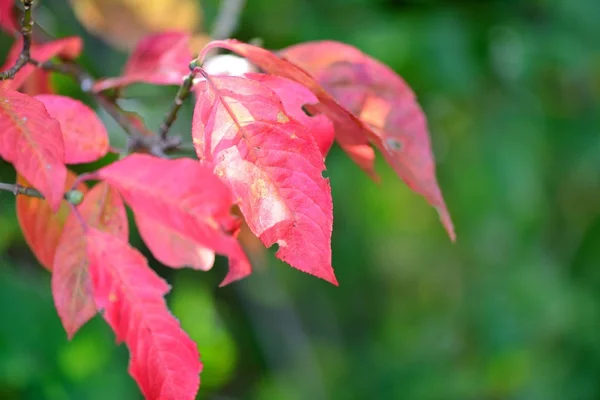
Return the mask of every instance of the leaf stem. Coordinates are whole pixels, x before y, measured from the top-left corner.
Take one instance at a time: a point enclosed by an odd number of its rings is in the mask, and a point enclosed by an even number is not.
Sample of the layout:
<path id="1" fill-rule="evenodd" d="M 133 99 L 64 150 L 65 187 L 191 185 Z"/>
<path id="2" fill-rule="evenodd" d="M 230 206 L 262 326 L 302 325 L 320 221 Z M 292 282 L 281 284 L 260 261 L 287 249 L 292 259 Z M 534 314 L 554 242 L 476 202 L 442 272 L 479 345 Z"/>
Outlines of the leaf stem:
<path id="1" fill-rule="evenodd" d="M 193 84 L 194 78 L 196 74 L 197 63 L 195 59 L 189 64 L 190 73 L 185 76 L 181 85 L 178 90 L 171 106 L 159 128 L 159 135 L 162 140 L 166 140 L 169 130 L 176 119 L 179 111 L 183 103 L 189 94 Z"/>
<path id="2" fill-rule="evenodd" d="M 29 187 L 18 184 L 14 184 L 4 183 L 0 182 L 0 190 L 12 192 L 15 196 L 19 195 L 23 195 L 27 196 L 41 199 L 45 199 L 42 193 L 33 187 Z M 63 197 L 66 201 L 70 203 L 75 205 L 80 203 L 82 199 L 82 193 L 79 191 L 74 189 L 65 193 Z"/>
<path id="3" fill-rule="evenodd" d="M 4 80 L 13 79 L 17 72 L 25 66 L 29 62 L 30 58 L 31 39 L 34 22 L 32 16 L 32 6 L 33 0 L 22 0 L 24 10 L 20 32 L 23 38 L 23 44 L 22 49 L 14 65 L 6 71 L 0 72 L 0 81 Z"/>

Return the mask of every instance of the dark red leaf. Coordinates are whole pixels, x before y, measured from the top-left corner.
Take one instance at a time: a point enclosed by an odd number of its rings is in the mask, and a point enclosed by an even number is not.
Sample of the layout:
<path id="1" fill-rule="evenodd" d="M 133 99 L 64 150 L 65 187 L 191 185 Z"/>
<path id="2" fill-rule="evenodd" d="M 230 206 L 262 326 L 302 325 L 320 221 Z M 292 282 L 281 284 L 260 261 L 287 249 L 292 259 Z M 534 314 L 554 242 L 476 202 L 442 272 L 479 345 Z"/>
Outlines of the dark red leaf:
<path id="1" fill-rule="evenodd" d="M 320 102 L 311 108 L 316 112 L 324 114 L 334 123 L 336 140 L 353 161 L 374 179 L 378 179 L 373 166 L 375 155 L 374 151 L 369 145 L 369 137 L 374 134 L 349 111 L 339 105 L 331 95 L 324 90 L 314 78 L 301 68 L 265 49 L 238 41 L 233 39 L 210 42 L 198 57 L 201 61 L 208 51 L 214 48 L 221 47 L 233 51 L 249 60 L 270 74 L 290 79 L 304 86 L 314 93 Z"/>
<path id="2" fill-rule="evenodd" d="M 189 71 L 188 66 L 193 57 L 190 47 L 191 34 L 182 32 L 167 32 L 147 36 L 138 43 L 125 66 L 123 73 L 120 77 L 109 78 L 98 81 L 94 86 L 93 90 L 97 92 L 112 88 L 125 86 L 140 82 L 157 85 L 179 85 L 184 77 Z"/>
<path id="3" fill-rule="evenodd" d="M 13 164 L 16 170 L 28 181 L 44 195 L 53 211 L 57 211 L 62 198 L 67 172 L 64 162 L 64 144 L 60 127 L 57 121 L 48 114 L 43 104 L 31 97 L 13 90 L 0 89 L 0 157 Z"/>
<path id="4" fill-rule="evenodd" d="M 181 328 L 178 322 L 168 310 L 163 297 L 169 290 L 169 285 L 150 269 L 145 258 L 137 251 L 120 238 L 93 228 L 88 228 L 86 233 L 87 241 L 87 252 L 95 302 L 98 308 L 104 311 L 104 318 L 114 331 L 118 340 L 126 343 L 130 352 L 129 372 L 133 377 L 147 400 L 179 400 L 194 399 L 199 387 L 199 377 L 202 367 L 196 345 Z"/>
<path id="5" fill-rule="evenodd" d="M 72 213 L 66 221 L 54 260 L 52 280 L 52 290 L 55 306 L 69 339 L 90 319 L 96 314 L 97 310 L 94 301 L 88 267 L 88 260 L 86 248 L 88 238 L 82 225 L 82 221 L 88 226 L 108 233 L 124 241 L 128 241 L 128 222 L 125 207 L 118 192 L 105 183 L 99 183 L 86 194 L 83 202 L 78 209 L 83 220 L 80 220 Z"/>
<path id="6" fill-rule="evenodd" d="M 82 47 L 82 40 L 78 37 L 69 37 L 42 44 L 33 43 L 30 49 L 31 57 L 37 61 L 42 62 L 47 61 L 56 56 L 60 56 L 67 59 L 71 59 L 75 58 L 81 53 Z M 28 77 L 33 74 L 41 74 L 48 77 L 47 73 L 38 69 L 33 65 L 29 64 L 18 71 L 13 80 L 0 81 L 0 88 L 11 89 L 17 90 L 25 83 Z M 14 43 L 3 66 L 0 69 L 4 70 L 13 66 L 19 55 L 22 49 L 22 39 L 20 36 Z M 41 77 L 35 77 L 36 81 Z M 33 95 L 39 93 L 29 93 Z"/>
<path id="7" fill-rule="evenodd" d="M 324 158 L 327 155 L 334 141 L 335 133 L 333 123 L 324 115 L 318 115 L 310 116 L 303 110 L 303 106 L 308 105 L 314 105 L 319 101 L 315 95 L 305 87 L 294 81 L 277 76 L 254 73 L 247 73 L 245 77 L 258 81 L 265 85 L 275 92 L 281 100 L 285 108 L 285 112 L 299 122 L 306 126 L 315 139 Z"/>
<path id="8" fill-rule="evenodd" d="M 15 0 L 0 0 L 0 28 L 7 33 L 12 34 L 19 30 L 19 25 L 15 11 L 14 4 L 15 6 Z"/>
<path id="9" fill-rule="evenodd" d="M 18 196 L 16 200 L 16 210 L 19 223 L 26 241 L 35 256 L 42 266 L 51 271 L 54 260 L 54 256 L 62 233 L 65 222 L 70 212 L 70 206 L 64 199 L 61 203 L 58 212 L 54 213 L 50 208 L 46 200 L 28 196 Z M 71 189 L 76 177 L 74 173 L 67 171 L 66 183 L 64 188 L 65 192 Z M 20 175 L 17 175 L 17 183 L 24 186 L 30 186 L 29 182 Z M 84 193 L 88 190 L 84 184 L 79 184 L 77 189 Z"/>
<path id="10" fill-rule="evenodd" d="M 85 163 L 95 161 L 104 156 L 108 152 L 109 146 L 108 134 L 104 125 L 93 110 L 86 105 L 79 101 L 65 96 L 46 94 L 34 97 L 43 103 L 49 114 L 58 121 L 61 127 L 65 146 L 65 164 L 74 164 Z"/>
<path id="11" fill-rule="evenodd" d="M 198 248 L 190 246 L 190 241 L 196 245 L 229 257 L 230 261 L 229 271 L 222 285 L 247 276 L 251 271 L 250 264 L 237 240 L 228 233 L 236 222 L 230 211 L 233 204 L 232 194 L 225 184 L 213 174 L 211 170 L 190 159 L 167 160 L 143 154 L 133 154 L 98 171 L 98 176 L 116 186 L 133 210 L 137 220 L 143 219 L 142 224 L 146 242 L 152 252 L 156 251 L 169 266 L 182 267 L 181 260 L 185 259 L 187 263 L 195 255 L 164 254 L 182 248 L 167 246 L 164 242 L 173 240 L 173 231 L 185 238 L 185 243 L 178 243 L 194 251 Z M 152 223 L 158 225 L 156 230 L 145 229 Z"/>
<path id="12" fill-rule="evenodd" d="M 432 152 L 426 118 L 411 89 L 401 77 L 388 67 L 351 46 L 333 41 L 322 41 L 299 44 L 285 49 L 279 54 L 313 75 L 324 88 L 341 104 L 370 126 L 381 140 L 372 140 L 383 154 L 386 160 L 412 189 L 426 198 L 429 203 L 439 212 L 442 222 L 451 238 L 455 239 L 454 228 L 436 179 L 434 158 Z"/>
<path id="13" fill-rule="evenodd" d="M 199 90 L 193 119 L 192 132 L 194 144 L 199 158 L 203 164 L 209 167 L 231 187 L 241 210 L 252 232 L 267 246 L 278 243 L 279 249 L 276 256 L 298 269 L 337 284 L 331 264 L 331 236 L 333 219 L 330 183 L 321 174 L 325 168 L 322 156 L 314 139 L 305 126 L 290 118 L 276 93 L 258 81 L 233 76 L 208 77 L 203 91 Z"/>

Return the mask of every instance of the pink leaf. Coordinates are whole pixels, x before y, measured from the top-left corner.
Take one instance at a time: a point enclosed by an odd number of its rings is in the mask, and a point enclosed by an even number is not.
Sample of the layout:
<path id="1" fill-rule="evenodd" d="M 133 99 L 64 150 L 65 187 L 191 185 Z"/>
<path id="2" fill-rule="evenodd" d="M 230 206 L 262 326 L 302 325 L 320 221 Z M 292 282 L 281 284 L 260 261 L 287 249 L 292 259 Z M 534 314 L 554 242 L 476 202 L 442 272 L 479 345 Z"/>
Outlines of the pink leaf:
<path id="1" fill-rule="evenodd" d="M 48 114 L 43 104 L 29 96 L 12 90 L 0 89 L 0 157 L 13 164 L 15 168 L 21 175 L 44 195 L 53 211 L 57 211 L 62 200 L 67 170 L 64 164 L 64 144 L 60 127 L 57 121 Z"/>
<path id="2" fill-rule="evenodd" d="M 306 105 L 314 105 L 319 101 L 315 95 L 305 87 L 291 80 L 277 76 L 254 73 L 246 73 L 245 77 L 258 81 L 267 86 L 277 94 L 283 103 L 286 113 L 291 116 L 296 120 L 306 126 L 315 139 L 323 157 L 325 157 L 333 144 L 335 133 L 333 123 L 324 115 L 309 116 L 303 111 L 302 107 Z"/>
<path id="3" fill-rule="evenodd" d="M 428 202 L 438 210 L 443 224 L 452 240 L 455 238 L 454 228 L 436 179 L 434 158 L 432 152 L 426 118 L 412 91 L 403 79 L 388 67 L 351 46 L 333 41 L 321 41 L 300 44 L 285 49 L 281 52 L 282 56 L 309 72 L 341 104 L 370 126 L 378 136 L 373 142 L 383 154 L 386 160 L 406 183 L 412 189 L 426 198 Z"/>
<path id="4" fill-rule="evenodd" d="M 133 154 L 98 171 L 98 176 L 117 187 L 138 218 L 144 219 L 142 228 L 147 228 L 151 221 L 159 226 L 156 230 L 144 229 L 146 242 L 151 250 L 155 250 L 165 259 L 172 261 L 181 255 L 164 256 L 168 248 L 164 244 L 159 248 L 156 244 L 160 241 L 173 240 L 172 231 L 185 238 L 188 246 L 190 241 L 199 246 L 229 257 L 230 261 L 229 271 L 222 285 L 247 276 L 252 271 L 249 262 L 237 240 L 228 233 L 234 224 L 234 218 L 230 213 L 233 202 L 231 190 L 207 168 L 201 166 L 198 162 L 188 159 L 166 160 L 143 154 Z M 193 256 L 187 255 L 188 260 Z M 161 236 L 166 232 L 168 236 Z"/>
<path id="5" fill-rule="evenodd" d="M 332 203 L 329 183 L 321 174 L 325 168 L 322 156 L 312 136 L 305 127 L 288 116 L 277 94 L 257 81 L 238 77 L 208 77 L 203 91 L 199 91 L 193 119 L 192 134 L 198 156 L 203 164 L 214 169 L 215 173 L 228 183 L 251 230 L 267 246 L 279 243 L 278 257 L 298 269 L 337 284 L 331 264 Z"/>
<path id="6" fill-rule="evenodd" d="M 105 183 L 99 183 L 85 195 L 84 201 L 79 207 L 81 221 L 72 213 L 66 221 L 54 258 L 52 281 L 52 291 L 55 305 L 61 321 L 69 339 L 90 319 L 96 314 L 96 306 L 94 302 L 88 268 L 88 260 L 86 248 L 88 238 L 82 226 L 82 221 L 89 227 L 95 228 L 115 236 L 124 241 L 128 241 L 128 222 L 125 207 L 118 192 Z"/>
<path id="7" fill-rule="evenodd" d="M 109 146 L 108 134 L 102 122 L 91 108 L 79 101 L 65 96 L 46 94 L 34 97 L 43 103 L 49 114 L 59 122 L 63 135 L 65 146 L 65 164 L 75 164 L 91 162 L 103 157 L 108 152 Z"/>
<path id="8" fill-rule="evenodd" d="M 211 269 L 214 263 L 215 257 L 215 252 L 199 244 L 167 226 L 161 224 L 149 215 L 136 214 L 135 218 L 138 229 L 142 238 L 156 259 L 163 264 L 173 268 L 179 268 L 187 266 L 196 269 L 206 271 Z"/>
<path id="9" fill-rule="evenodd" d="M 97 92 L 112 88 L 126 86 L 140 82 L 157 85 L 179 85 L 184 77 L 189 71 L 188 66 L 193 57 L 190 47 L 191 34 L 181 32 L 165 32 L 167 33 L 152 34 L 146 37 L 139 42 L 130 57 L 124 69 L 122 76 L 100 80 L 94 85 L 93 90 Z"/>
<path id="10" fill-rule="evenodd" d="M 323 113 L 334 123 L 336 140 L 353 161 L 374 179 L 378 180 L 373 165 L 375 157 L 374 151 L 369 145 L 369 137 L 374 134 L 351 113 L 337 103 L 333 97 L 324 90 L 314 78 L 301 68 L 267 50 L 232 39 L 210 42 L 203 50 L 198 57 L 201 61 L 210 49 L 221 47 L 233 51 L 249 60 L 270 74 L 290 79 L 304 86 L 314 93 L 320 102 L 311 108 L 315 114 Z"/>
<path id="11" fill-rule="evenodd" d="M 114 331 L 118 340 L 126 343 L 130 352 L 129 370 L 147 400 L 179 400 L 194 399 L 199 387 L 199 377 L 202 367 L 196 345 L 181 328 L 178 322 L 168 310 L 163 297 L 169 290 L 169 285 L 150 269 L 145 258 L 125 241 L 117 237 L 90 227 L 87 232 L 87 252 L 95 302 L 98 308 L 104 311 L 104 318 Z"/>

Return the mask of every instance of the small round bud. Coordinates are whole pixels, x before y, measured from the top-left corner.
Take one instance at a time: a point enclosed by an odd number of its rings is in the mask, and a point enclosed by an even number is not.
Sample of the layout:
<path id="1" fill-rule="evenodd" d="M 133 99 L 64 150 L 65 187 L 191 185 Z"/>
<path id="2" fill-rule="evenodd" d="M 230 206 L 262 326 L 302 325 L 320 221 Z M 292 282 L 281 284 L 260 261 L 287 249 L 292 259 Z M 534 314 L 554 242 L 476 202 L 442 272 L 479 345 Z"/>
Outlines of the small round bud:
<path id="1" fill-rule="evenodd" d="M 83 201 L 84 195 L 81 191 L 77 190 L 71 190 L 65 194 L 65 200 L 74 205 L 78 205 Z"/>

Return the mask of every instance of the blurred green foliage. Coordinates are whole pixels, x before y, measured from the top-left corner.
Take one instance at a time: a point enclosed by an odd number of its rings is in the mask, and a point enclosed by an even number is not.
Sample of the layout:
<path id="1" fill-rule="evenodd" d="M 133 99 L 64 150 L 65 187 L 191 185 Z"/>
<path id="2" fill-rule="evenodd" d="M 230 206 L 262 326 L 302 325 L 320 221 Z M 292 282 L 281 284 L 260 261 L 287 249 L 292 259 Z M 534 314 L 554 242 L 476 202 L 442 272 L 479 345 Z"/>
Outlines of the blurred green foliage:
<path id="1" fill-rule="evenodd" d="M 338 0 L 250 0 L 236 36 L 245 41 L 258 36 L 272 50 L 308 40 L 333 39 L 352 44 L 393 67 L 414 88 L 428 116 L 441 185 L 457 229 L 458 242 L 452 245 L 426 202 L 409 191 L 382 162 L 377 163 L 384 182 L 376 186 L 336 148 L 327 161 L 334 199 L 333 261 L 340 284 L 339 289 L 288 267 L 269 254 L 249 279 L 220 289 L 216 288 L 226 269 L 222 259 L 211 272 L 174 271 L 152 264 L 175 287 L 168 298 L 172 310 L 198 345 L 205 361 L 200 399 L 488 399 L 575 400 L 600 398 L 600 84 L 600 6 L 596 0 L 464 1 Z M 17 226 L 12 195 L 0 192 L 0 399 L 132 399 L 141 397 L 132 379 L 126 374 L 127 353 L 99 317 L 93 320 L 68 343 L 52 304 L 48 273 L 39 267 L 27 249 Z M 83 35 L 87 46 L 81 61 L 97 75 L 117 75 L 126 57 L 85 33 L 63 1 L 44 0 L 37 11 L 44 26 L 53 36 Z M 125 107 L 140 112 L 151 127 L 157 127 L 176 89 L 139 87 L 129 90 Z M 188 102 L 174 130 L 187 135 L 193 107 Z M 76 88 L 66 78 L 54 78 L 62 93 L 78 95 Z M 0 167 L 0 181 L 12 182 L 15 173 L 5 162 Z M 118 128 L 105 117 L 116 146 L 124 140 Z M 218 5 L 214 0 L 204 4 L 209 23 Z M 0 51 L 5 55 L 11 39 L 1 36 Z M 132 241 L 144 249 L 136 233 Z"/>

